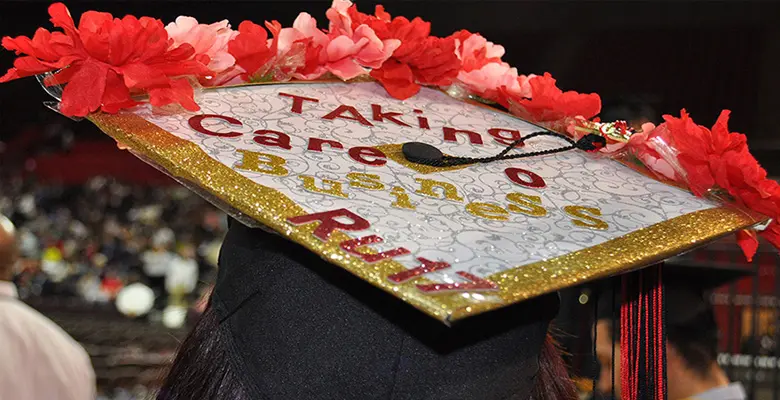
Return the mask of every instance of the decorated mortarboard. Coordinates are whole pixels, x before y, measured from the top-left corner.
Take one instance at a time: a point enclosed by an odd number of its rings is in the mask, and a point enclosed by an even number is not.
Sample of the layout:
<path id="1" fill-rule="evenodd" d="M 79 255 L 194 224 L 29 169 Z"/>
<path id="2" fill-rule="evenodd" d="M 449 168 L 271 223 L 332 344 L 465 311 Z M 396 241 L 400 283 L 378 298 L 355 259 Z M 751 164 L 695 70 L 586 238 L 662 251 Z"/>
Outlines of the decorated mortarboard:
<path id="1" fill-rule="evenodd" d="M 736 231 L 748 255 L 755 250 L 755 228 L 777 245 L 780 190 L 748 152 L 744 135 L 728 132 L 726 111 L 710 129 L 695 124 L 685 111 L 657 126 L 647 124 L 636 133 L 624 122 L 598 122 L 599 96 L 560 91 L 551 75 L 522 75 L 501 60 L 504 48 L 465 30 L 443 38 L 430 36 L 430 24 L 420 19 L 393 18 L 379 6 L 374 16 L 361 13 L 349 1 L 336 0 L 327 12 L 328 30 L 321 30 L 312 16 L 302 12 L 290 28 L 273 21 L 261 26 L 244 20 L 235 31 L 226 21 L 206 25 L 184 16 L 167 25 L 156 19 L 86 12 L 77 27 L 64 4 L 50 5 L 51 22 L 63 32 L 40 29 L 31 37 L 3 38 L 3 46 L 21 55 L 0 82 L 35 75 L 57 100 L 47 105 L 68 117 L 89 119 L 124 147 L 208 199 L 245 224 L 274 231 L 441 321 L 450 322 L 591 280 L 646 266 Z"/>

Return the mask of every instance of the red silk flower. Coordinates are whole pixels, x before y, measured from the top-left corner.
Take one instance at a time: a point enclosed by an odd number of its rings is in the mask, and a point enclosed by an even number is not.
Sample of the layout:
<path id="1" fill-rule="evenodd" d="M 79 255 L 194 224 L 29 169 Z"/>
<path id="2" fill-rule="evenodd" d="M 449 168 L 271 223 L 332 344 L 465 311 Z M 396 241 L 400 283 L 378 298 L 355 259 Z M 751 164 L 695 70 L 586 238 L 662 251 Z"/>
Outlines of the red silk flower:
<path id="1" fill-rule="evenodd" d="M 266 31 L 262 26 L 255 24 L 250 21 L 243 21 L 238 28 L 238 35 L 228 43 L 228 51 L 236 59 L 236 65 L 242 68 L 244 72 L 241 77 L 246 81 L 250 81 L 260 78 L 268 72 L 270 65 L 270 61 L 276 54 L 277 40 L 273 40 L 271 46 L 268 46 L 268 35 Z"/>
<path id="2" fill-rule="evenodd" d="M 265 78 L 275 81 L 286 81 L 291 79 L 310 80 L 319 78 L 327 71 L 321 60 L 321 53 L 323 49 L 329 42 L 327 35 L 322 31 L 316 28 L 316 21 L 308 13 L 301 13 L 294 22 L 293 27 L 283 28 L 278 21 L 266 22 L 266 27 L 273 36 L 269 46 L 266 32 L 259 26 L 248 21 L 242 22 L 245 32 L 239 27 L 239 35 L 228 47 L 237 60 L 237 65 L 248 71 L 243 77 L 250 81 Z"/>
<path id="3" fill-rule="evenodd" d="M 196 60 L 190 60 L 195 50 L 188 43 L 171 49 L 172 42 L 160 20 L 144 17 L 139 19 L 132 16 L 113 18 L 112 14 L 90 11 L 83 14 L 77 28 L 67 8 L 62 3 L 54 3 L 49 8 L 52 24 L 65 32 L 51 32 L 39 28 L 32 39 L 22 36 L 16 38 L 4 37 L 2 43 L 4 48 L 26 55 L 16 59 L 14 66 L 7 74 L 0 78 L 0 82 L 53 71 L 59 71 L 45 83 L 49 85 L 66 84 L 63 94 L 60 109 L 63 114 L 71 116 L 84 116 L 98 110 L 113 113 L 136 104 L 131 95 L 143 93 L 148 94 L 151 103 L 157 107 L 175 103 L 193 111 L 199 109 L 193 98 L 192 86 L 180 76 L 204 77 L 211 74 L 208 68 Z"/>
<path id="4" fill-rule="evenodd" d="M 490 42 L 479 34 L 463 30 L 451 35 L 459 42 L 458 54 L 462 64 L 457 77 L 457 84 L 463 87 L 469 92 L 489 101 L 500 101 L 504 93 L 512 93 L 513 96 L 520 97 L 530 96 L 530 87 L 527 83 L 527 78 L 518 76 L 517 70 L 501 60 L 505 52 L 504 47 Z"/>
<path id="5" fill-rule="evenodd" d="M 732 196 L 737 203 L 750 209 L 773 218 L 773 222 L 760 234 L 777 247 L 780 246 L 780 225 L 777 220 L 780 216 L 780 184 L 768 178 L 766 172 L 749 152 L 745 135 L 728 131 L 729 110 L 723 110 L 712 129 L 695 124 L 684 109 L 679 118 L 668 115 L 664 116 L 664 122 L 648 134 L 648 140 L 661 139 L 676 153 L 676 162 L 685 173 L 685 180 L 691 190 L 699 196 L 706 195 L 710 189 L 722 189 Z M 758 246 L 757 237 L 747 232 L 738 234 L 738 241 L 748 259 L 752 258 Z"/>
<path id="6" fill-rule="evenodd" d="M 513 93 L 509 93 L 505 91 L 500 101 L 515 114 L 530 121 L 550 125 L 556 130 L 565 130 L 568 120 L 579 116 L 589 120 L 594 117 L 600 112 L 601 106 L 600 97 L 595 93 L 583 94 L 572 91 L 564 92 L 555 85 L 556 81 L 548 72 L 541 76 L 535 76 L 528 79 L 531 90 L 530 98 L 520 97 Z"/>
<path id="7" fill-rule="evenodd" d="M 371 76 L 378 80 L 393 97 L 404 100 L 418 93 L 421 85 L 445 86 L 451 84 L 459 72 L 461 64 L 457 54 L 457 44 L 456 37 L 441 38 L 430 36 L 430 24 L 417 17 L 410 21 L 403 17 L 392 18 L 381 5 L 376 7 L 375 16 L 366 15 L 357 11 L 354 5 L 347 10 L 354 29 L 363 24 L 367 25 L 374 30 L 380 40 L 397 39 L 401 41 L 401 45 L 394 51 L 392 56 L 380 68 L 372 70 Z"/>
<path id="8" fill-rule="evenodd" d="M 461 56 L 462 62 L 461 70 L 464 72 L 469 72 L 480 69 L 489 64 L 494 63 L 502 63 L 501 58 L 505 54 L 505 49 L 501 46 L 488 41 L 483 37 L 477 33 L 472 33 L 467 30 L 460 30 L 450 36 L 458 40 L 459 44 L 458 51 Z"/>

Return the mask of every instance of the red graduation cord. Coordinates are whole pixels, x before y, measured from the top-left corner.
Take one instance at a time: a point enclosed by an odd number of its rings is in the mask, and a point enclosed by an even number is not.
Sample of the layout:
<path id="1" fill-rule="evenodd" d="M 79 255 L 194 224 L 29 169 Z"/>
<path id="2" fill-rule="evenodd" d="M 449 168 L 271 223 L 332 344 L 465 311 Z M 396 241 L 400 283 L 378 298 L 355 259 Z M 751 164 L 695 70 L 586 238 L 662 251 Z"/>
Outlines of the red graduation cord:
<path id="1" fill-rule="evenodd" d="M 622 281 L 621 329 L 620 342 L 622 351 L 621 356 L 621 384 L 622 388 L 621 399 L 626 400 L 666 400 L 666 377 L 665 373 L 666 355 L 664 317 L 664 294 L 661 267 L 657 265 L 636 273 L 624 275 Z"/>
<path id="2" fill-rule="evenodd" d="M 621 386 L 622 390 L 621 397 L 627 400 L 635 400 L 636 396 L 632 388 L 632 368 L 629 367 L 631 362 L 632 348 L 631 333 L 630 329 L 634 325 L 632 320 L 633 314 L 633 301 L 629 297 L 629 276 L 622 277 L 622 297 L 620 323 L 621 323 L 620 339 L 621 349 Z"/>
<path id="3" fill-rule="evenodd" d="M 657 365 L 656 372 L 658 400 L 663 400 L 667 398 L 666 363 L 666 342 L 664 293 L 663 278 L 663 273 L 662 268 L 657 267 L 657 281 L 654 289 L 655 305 L 653 310 L 656 314 L 655 318 L 656 348 L 655 360 L 657 360 Z"/>

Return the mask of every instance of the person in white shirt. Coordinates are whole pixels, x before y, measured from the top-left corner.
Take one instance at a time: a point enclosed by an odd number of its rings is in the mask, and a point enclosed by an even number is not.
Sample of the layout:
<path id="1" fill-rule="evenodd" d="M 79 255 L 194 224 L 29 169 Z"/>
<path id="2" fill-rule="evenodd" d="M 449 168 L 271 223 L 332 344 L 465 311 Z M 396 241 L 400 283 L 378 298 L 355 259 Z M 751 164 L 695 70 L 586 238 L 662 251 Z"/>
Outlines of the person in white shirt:
<path id="1" fill-rule="evenodd" d="M 179 254 L 171 260 L 171 264 L 166 274 L 165 285 L 168 295 L 167 306 L 163 311 L 163 316 L 162 320 L 164 325 L 170 328 L 179 328 L 185 323 L 189 304 L 189 297 L 197 287 L 198 279 L 198 265 L 195 259 L 195 250 L 192 244 L 183 244 L 180 249 Z"/>
<path id="2" fill-rule="evenodd" d="M 90 400 L 96 397 L 95 374 L 88 355 L 82 347 L 57 325 L 18 299 L 16 288 L 11 281 L 18 256 L 14 227 L 8 219 L 0 214 L 0 400 L 44 399 L 51 400 Z"/>
<path id="3" fill-rule="evenodd" d="M 148 285 L 154 292 L 156 296 L 155 309 L 163 310 L 167 302 L 166 285 L 166 276 L 171 266 L 171 263 L 175 256 L 169 249 L 175 240 L 174 232 L 168 228 L 161 228 L 155 233 L 151 239 L 152 248 L 144 252 L 141 257 L 143 264 L 143 271 L 147 278 Z"/>
<path id="4" fill-rule="evenodd" d="M 166 274 L 165 286 L 168 293 L 176 299 L 180 299 L 192 293 L 196 288 L 198 281 L 198 265 L 195 259 L 195 252 L 192 244 L 183 244 L 178 256 L 174 257 Z"/>
<path id="5" fill-rule="evenodd" d="M 168 250 L 174 240 L 174 232 L 167 228 L 162 228 L 156 232 L 152 238 L 152 249 L 145 252 L 142 256 L 144 274 L 151 278 L 162 278 L 166 275 L 169 268 L 171 260 L 176 256 Z"/>

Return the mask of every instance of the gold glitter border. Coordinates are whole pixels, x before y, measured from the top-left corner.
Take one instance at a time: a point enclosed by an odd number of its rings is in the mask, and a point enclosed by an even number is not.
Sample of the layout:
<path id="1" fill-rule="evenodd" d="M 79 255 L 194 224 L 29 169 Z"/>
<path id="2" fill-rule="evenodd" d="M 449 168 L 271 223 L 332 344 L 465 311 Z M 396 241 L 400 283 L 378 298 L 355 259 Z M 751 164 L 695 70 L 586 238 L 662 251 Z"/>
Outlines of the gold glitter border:
<path id="1" fill-rule="evenodd" d="M 499 291 L 483 293 L 485 297 L 498 296 L 502 302 L 472 301 L 458 293 L 424 294 L 416 288 L 416 284 L 433 283 L 423 277 L 401 284 L 392 284 L 386 277 L 408 268 L 392 259 L 370 264 L 341 250 L 338 244 L 349 237 L 342 233 L 334 233 L 327 243 L 313 237 L 314 224 L 292 226 L 285 221 L 290 217 L 305 214 L 305 210 L 281 192 L 254 182 L 209 156 L 197 144 L 181 139 L 137 115 L 129 113 L 114 115 L 95 113 L 88 118 L 102 130 L 144 160 L 151 163 L 211 200 L 230 207 L 317 253 L 330 262 L 344 268 L 364 280 L 399 298 L 440 321 L 448 323 L 587 281 L 613 275 L 642 267 L 686 251 L 732 232 L 750 227 L 765 221 L 765 217 L 725 206 L 694 212 L 638 230 L 607 242 L 559 257 L 514 268 L 486 277 L 500 286 Z"/>

